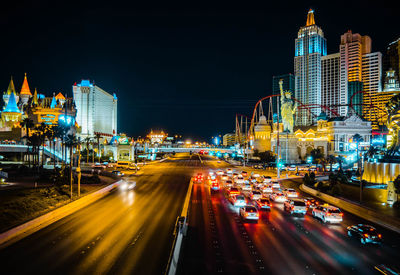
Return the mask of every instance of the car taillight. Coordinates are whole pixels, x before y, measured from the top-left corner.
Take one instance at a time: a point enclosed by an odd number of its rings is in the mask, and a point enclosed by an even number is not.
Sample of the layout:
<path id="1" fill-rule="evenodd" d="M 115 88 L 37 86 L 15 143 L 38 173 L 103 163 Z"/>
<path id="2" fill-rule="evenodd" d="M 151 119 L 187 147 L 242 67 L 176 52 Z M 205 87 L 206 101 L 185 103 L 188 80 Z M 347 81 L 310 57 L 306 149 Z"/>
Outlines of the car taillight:
<path id="1" fill-rule="evenodd" d="M 383 236 L 380 234 L 378 234 L 378 237 L 381 238 Z"/>
<path id="2" fill-rule="evenodd" d="M 367 238 L 368 236 L 368 234 L 363 234 L 363 236 Z"/>
<path id="3" fill-rule="evenodd" d="M 331 216 L 331 213 L 327 213 L 327 216 Z"/>
<path id="4" fill-rule="evenodd" d="M 259 217 L 259 213 L 256 213 L 256 216 Z"/>
<path id="5" fill-rule="evenodd" d="M 343 213 L 338 214 L 341 216 L 343 216 Z"/>

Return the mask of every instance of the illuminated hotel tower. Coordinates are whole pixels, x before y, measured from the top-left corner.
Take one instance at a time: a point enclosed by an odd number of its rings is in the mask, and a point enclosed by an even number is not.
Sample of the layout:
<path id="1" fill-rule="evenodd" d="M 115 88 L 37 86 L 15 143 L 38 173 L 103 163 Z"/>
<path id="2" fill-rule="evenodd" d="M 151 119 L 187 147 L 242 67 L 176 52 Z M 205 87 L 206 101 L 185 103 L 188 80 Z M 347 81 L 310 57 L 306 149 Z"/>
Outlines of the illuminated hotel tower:
<path id="1" fill-rule="evenodd" d="M 315 23 L 313 10 L 309 10 L 307 17 L 306 26 L 301 27 L 298 33 L 298 37 L 295 41 L 295 46 L 294 69 L 296 79 L 295 82 L 295 98 L 301 101 L 301 103 L 312 106 L 310 112 L 306 109 L 301 109 L 297 111 L 296 125 L 310 125 L 313 121 L 313 117 L 317 117 L 321 113 L 321 108 L 315 106 L 321 104 L 321 57 L 327 55 L 327 44 L 322 30 Z"/>
<path id="2" fill-rule="evenodd" d="M 363 36 L 357 33 L 353 34 L 351 30 L 341 35 L 340 54 L 340 104 L 343 105 L 349 104 L 351 98 L 357 113 L 360 115 L 362 114 L 362 108 L 363 94 L 358 92 L 363 90 L 364 81 L 362 75 L 363 55 L 371 53 L 371 38 L 368 36 Z M 347 113 L 347 106 L 340 106 L 339 110 L 340 116 L 345 116 Z"/>

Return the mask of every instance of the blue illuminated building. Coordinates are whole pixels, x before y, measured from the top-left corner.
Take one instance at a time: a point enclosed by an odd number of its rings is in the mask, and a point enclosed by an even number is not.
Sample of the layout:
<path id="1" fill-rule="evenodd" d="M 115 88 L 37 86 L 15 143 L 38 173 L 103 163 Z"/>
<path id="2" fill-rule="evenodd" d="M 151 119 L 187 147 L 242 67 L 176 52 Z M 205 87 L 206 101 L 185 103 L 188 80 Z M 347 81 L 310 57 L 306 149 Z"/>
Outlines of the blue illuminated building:
<path id="1" fill-rule="evenodd" d="M 327 55 L 327 43 L 322 30 L 315 23 L 313 10 L 308 11 L 306 26 L 301 27 L 298 33 L 298 37 L 295 41 L 295 54 L 294 61 L 295 83 L 295 98 L 301 101 L 301 103 L 312 106 L 309 113 L 305 108 L 298 110 L 296 122 L 297 125 L 311 125 L 313 122 L 313 117 L 317 117 L 321 110 L 321 108 L 314 106 L 321 104 L 322 100 L 321 81 L 321 57 Z"/>

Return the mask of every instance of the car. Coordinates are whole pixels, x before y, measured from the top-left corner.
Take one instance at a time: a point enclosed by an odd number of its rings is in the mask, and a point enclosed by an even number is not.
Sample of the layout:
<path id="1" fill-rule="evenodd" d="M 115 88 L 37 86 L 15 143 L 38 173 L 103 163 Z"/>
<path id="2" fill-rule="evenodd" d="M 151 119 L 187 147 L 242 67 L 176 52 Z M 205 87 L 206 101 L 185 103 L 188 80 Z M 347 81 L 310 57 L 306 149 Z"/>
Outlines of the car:
<path id="1" fill-rule="evenodd" d="M 199 183 L 203 181 L 203 177 L 202 173 L 198 173 L 194 178 L 194 181 Z"/>
<path id="2" fill-rule="evenodd" d="M 227 174 L 223 174 L 221 177 L 221 179 L 225 181 L 228 180 L 228 175 Z"/>
<path id="3" fill-rule="evenodd" d="M 247 177 L 248 173 L 246 171 L 242 171 L 241 174 L 243 177 Z"/>
<path id="4" fill-rule="evenodd" d="M 281 192 L 275 192 L 270 194 L 270 199 L 274 201 L 275 202 L 285 202 L 286 200 L 286 196 Z"/>
<path id="5" fill-rule="evenodd" d="M 251 183 L 257 183 L 257 178 L 256 178 L 252 176 L 251 175 L 250 179 L 249 179 Z"/>
<path id="6" fill-rule="evenodd" d="M 250 195 L 251 200 L 255 200 L 253 201 L 261 199 L 262 195 L 260 191 L 252 191 L 251 190 Z"/>
<path id="7" fill-rule="evenodd" d="M 309 198 L 306 198 L 304 199 L 308 207 L 312 209 L 313 208 L 314 208 L 319 205 L 319 203 L 316 199 L 308 197 Z"/>
<path id="8" fill-rule="evenodd" d="M 124 169 L 128 169 L 131 164 L 131 162 L 129 161 L 117 161 L 116 168 Z"/>
<path id="9" fill-rule="evenodd" d="M 266 185 L 263 187 L 262 188 L 263 193 L 272 193 L 273 191 L 272 185 Z"/>
<path id="10" fill-rule="evenodd" d="M 232 187 L 233 183 L 231 180 L 227 180 L 225 183 L 225 186 L 228 188 Z"/>
<path id="11" fill-rule="evenodd" d="M 303 200 L 299 199 L 290 199 L 285 202 L 284 203 L 284 210 L 290 213 L 291 214 L 299 214 L 304 216 L 306 214 L 307 210 L 307 206 L 305 202 Z"/>
<path id="12" fill-rule="evenodd" d="M 230 196 L 230 200 L 232 204 L 236 207 L 241 207 L 246 205 L 247 204 L 246 201 L 245 197 L 242 195 L 233 195 L 235 196 Z"/>
<path id="13" fill-rule="evenodd" d="M 264 198 L 260 198 L 259 200 L 255 201 L 255 204 L 258 209 L 265 209 L 270 210 L 270 201 L 268 199 Z"/>
<path id="14" fill-rule="evenodd" d="M 296 169 L 296 165 L 289 165 L 291 166 L 287 167 L 287 170 L 290 171 L 296 171 L 297 167 Z"/>
<path id="15" fill-rule="evenodd" d="M 239 195 L 240 193 L 239 189 L 235 187 L 231 187 L 229 190 L 229 194 L 230 196 L 235 195 Z"/>
<path id="16" fill-rule="evenodd" d="M 235 180 L 236 184 L 243 184 L 244 182 L 244 178 L 242 176 L 238 176 Z"/>
<path id="17" fill-rule="evenodd" d="M 120 188 L 123 190 L 131 190 L 135 188 L 136 186 L 136 182 L 126 181 L 125 181 L 121 184 Z"/>
<path id="18" fill-rule="evenodd" d="M 378 233 L 376 229 L 372 226 L 363 224 L 356 224 L 358 225 L 354 225 L 347 227 L 347 232 L 349 237 L 357 238 L 363 244 L 371 243 L 376 244 L 381 244 L 382 242 L 382 235 Z"/>
<path id="19" fill-rule="evenodd" d="M 242 207 L 241 206 L 239 213 L 240 213 L 240 217 L 245 220 L 251 220 L 258 221 L 259 217 L 259 214 L 257 208 L 253 206 L 247 205 Z"/>
<path id="20" fill-rule="evenodd" d="M 263 182 L 266 183 L 270 183 L 271 181 L 271 177 L 269 176 L 263 176 Z"/>
<path id="21" fill-rule="evenodd" d="M 276 189 L 280 189 L 281 186 L 280 185 L 278 181 L 272 181 L 272 187 Z"/>
<path id="22" fill-rule="evenodd" d="M 240 175 L 237 173 L 233 173 L 232 176 L 234 180 L 236 178 Z"/>
<path id="23" fill-rule="evenodd" d="M 289 188 L 285 188 L 283 191 L 284 194 L 289 198 L 297 198 L 298 196 L 298 194 L 295 189 Z"/>
<path id="24" fill-rule="evenodd" d="M 225 173 L 221 170 L 219 170 L 215 173 L 220 176 L 224 174 Z"/>
<path id="25" fill-rule="evenodd" d="M 114 175 L 118 176 L 122 176 L 120 177 L 124 176 L 124 172 L 123 174 L 122 172 L 117 170 L 113 170 L 111 173 Z"/>
<path id="26" fill-rule="evenodd" d="M 100 173 L 104 171 L 104 168 L 101 166 L 93 166 L 91 170 L 92 174 L 102 174 Z"/>
<path id="27" fill-rule="evenodd" d="M 211 190 L 215 191 L 219 191 L 220 190 L 220 186 L 218 182 L 219 181 L 214 180 L 216 181 L 212 181 L 211 183 L 211 187 L 210 185 Z"/>
<path id="28" fill-rule="evenodd" d="M 228 174 L 232 174 L 233 172 L 233 170 L 231 168 L 227 168 L 226 173 Z"/>
<path id="29" fill-rule="evenodd" d="M 325 204 L 315 207 L 312 211 L 312 216 L 321 220 L 325 223 L 329 222 L 332 223 L 338 223 L 342 222 L 343 218 L 343 214 L 340 210 L 339 208 Z"/>
<path id="30" fill-rule="evenodd" d="M 246 182 L 248 183 L 245 183 L 242 187 L 242 191 L 252 191 L 252 187 L 251 187 L 250 183 Z"/>

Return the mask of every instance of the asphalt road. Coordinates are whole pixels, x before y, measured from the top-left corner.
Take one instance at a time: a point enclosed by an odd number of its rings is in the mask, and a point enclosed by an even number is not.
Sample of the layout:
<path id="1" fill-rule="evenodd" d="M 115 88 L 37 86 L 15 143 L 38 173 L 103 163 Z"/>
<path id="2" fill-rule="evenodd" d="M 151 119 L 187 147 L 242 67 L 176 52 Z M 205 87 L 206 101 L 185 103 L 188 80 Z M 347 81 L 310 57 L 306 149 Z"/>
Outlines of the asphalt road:
<path id="1" fill-rule="evenodd" d="M 188 237 L 183 249 L 183 255 L 180 267 L 180 274 L 308 274 L 377 274 L 373 267 L 378 264 L 398 265 L 400 253 L 400 235 L 373 224 L 383 235 L 384 241 L 383 245 L 362 245 L 357 241 L 348 237 L 346 227 L 353 224 L 364 223 L 371 223 L 345 212 L 342 224 L 324 224 L 320 221 L 315 219 L 309 214 L 304 217 L 291 216 L 283 211 L 283 204 L 273 203 L 271 211 L 260 211 L 260 219 L 258 223 L 244 223 L 238 215 L 238 210 L 229 203 L 222 191 L 211 193 L 207 185 L 202 183 L 194 185 L 190 209 Z M 291 179 L 283 184 L 288 187 L 295 187 L 299 184 Z M 215 168 L 219 165 L 214 161 L 206 161 L 204 165 Z"/>
<path id="2" fill-rule="evenodd" d="M 43 229 L 28 237 L 0 250 L 0 269 L 2 274 L 152 274 L 164 274 L 173 240 L 172 232 L 177 218 L 180 214 L 191 176 L 202 164 L 197 156 L 186 155 L 169 159 L 161 163 L 147 165 L 139 176 L 125 177 L 126 182 L 136 182 L 136 187 L 131 190 L 117 190 L 89 206 Z"/>

